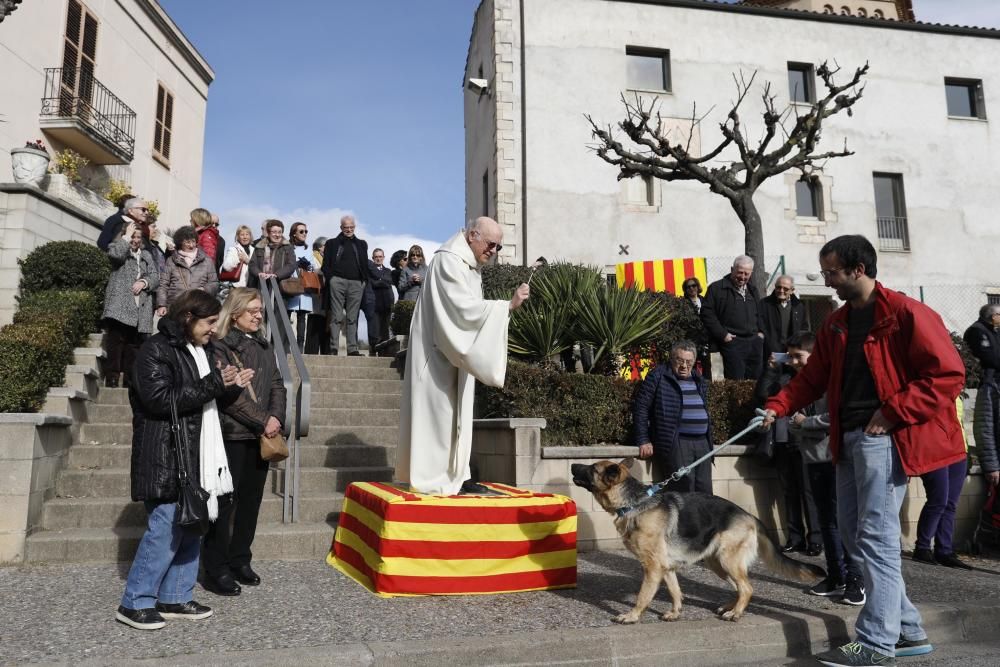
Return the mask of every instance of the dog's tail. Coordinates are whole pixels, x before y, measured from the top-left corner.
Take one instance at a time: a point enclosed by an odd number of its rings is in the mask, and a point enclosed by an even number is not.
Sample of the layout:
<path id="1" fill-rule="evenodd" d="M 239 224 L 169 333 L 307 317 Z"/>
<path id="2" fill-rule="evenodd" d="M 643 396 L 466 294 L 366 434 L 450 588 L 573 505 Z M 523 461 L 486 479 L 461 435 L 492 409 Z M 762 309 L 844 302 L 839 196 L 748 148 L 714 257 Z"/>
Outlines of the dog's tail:
<path id="1" fill-rule="evenodd" d="M 806 583 L 811 583 L 826 576 L 825 570 L 819 566 L 789 558 L 782 553 L 759 520 L 757 520 L 757 532 L 758 558 L 773 572 L 785 578 Z"/>

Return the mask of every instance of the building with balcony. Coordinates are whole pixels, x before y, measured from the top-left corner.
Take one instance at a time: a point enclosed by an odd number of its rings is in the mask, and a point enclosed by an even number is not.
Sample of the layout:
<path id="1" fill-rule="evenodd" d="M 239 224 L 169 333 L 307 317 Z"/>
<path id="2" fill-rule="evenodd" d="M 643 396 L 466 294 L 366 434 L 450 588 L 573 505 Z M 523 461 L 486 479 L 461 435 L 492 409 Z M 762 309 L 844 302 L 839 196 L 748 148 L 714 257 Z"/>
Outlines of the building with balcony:
<path id="1" fill-rule="evenodd" d="M 20 3 L 5 3 L 7 9 L 0 14 L 0 149 L 0 325 L 10 320 L 18 277 L 16 259 L 47 240 L 97 239 L 103 219 L 115 210 L 101 195 L 112 178 L 129 184 L 133 193 L 159 203 L 161 227 L 172 229 L 186 223 L 188 212 L 199 205 L 208 89 L 215 76 L 210 66 L 156 0 L 27 0 Z M 53 174 L 34 186 L 14 184 L 10 151 L 40 138 L 50 155 L 69 147 L 89 161 L 76 185 Z"/>
<path id="2" fill-rule="evenodd" d="M 504 261 L 527 264 L 540 255 L 603 266 L 610 275 L 618 263 L 686 257 L 719 258 L 709 262 L 709 279 L 717 279 L 744 247 L 744 229 L 725 199 L 700 184 L 637 178 L 617 182 L 618 170 L 595 156 L 587 113 L 599 123 L 612 126 L 625 117 L 621 96 L 657 99 L 665 126 L 687 138 L 693 109 L 708 116 L 692 131 L 691 153 L 708 152 L 722 141 L 718 128 L 736 97 L 733 74 L 757 72 L 757 83 L 770 82 L 779 109 L 807 108 L 824 91 L 815 69 L 824 61 L 840 63 L 842 78 L 869 61 L 864 94 L 850 116 L 842 113 L 825 121 L 821 149 L 838 150 L 846 144 L 856 155 L 828 161 L 808 177 L 789 172 L 766 181 L 754 198 L 763 218 L 768 273 L 780 264 L 795 277 L 799 294 L 818 301 L 831 296 L 818 275 L 817 252 L 826 240 L 845 233 L 864 233 L 880 249 L 879 278 L 938 309 L 952 328 L 963 330 L 988 300 L 1000 301 L 1000 283 L 994 256 L 1000 237 L 993 186 L 1000 178 L 1000 134 L 990 130 L 999 115 L 1000 78 L 994 64 L 1000 56 L 1000 31 L 920 23 L 909 0 L 745 0 L 741 4 L 696 0 L 483 0 L 476 14 L 465 68 L 466 216 L 492 215 L 505 227 Z M 752 139 L 761 136 L 763 107 L 759 85 L 743 103 L 740 116 Z M 714 163 L 735 159 L 735 154 L 722 153 Z"/>

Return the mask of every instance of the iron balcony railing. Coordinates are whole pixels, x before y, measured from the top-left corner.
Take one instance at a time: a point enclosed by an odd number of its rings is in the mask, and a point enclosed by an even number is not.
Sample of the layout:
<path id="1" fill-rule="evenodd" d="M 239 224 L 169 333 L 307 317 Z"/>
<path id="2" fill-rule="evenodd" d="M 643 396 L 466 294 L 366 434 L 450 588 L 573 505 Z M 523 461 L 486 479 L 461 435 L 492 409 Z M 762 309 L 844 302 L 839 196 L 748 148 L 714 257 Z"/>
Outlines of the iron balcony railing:
<path id="1" fill-rule="evenodd" d="M 907 218 L 903 217 L 877 217 L 877 225 L 880 248 L 883 251 L 889 251 L 908 252 L 910 249 Z"/>
<path id="2" fill-rule="evenodd" d="M 72 118 L 93 131 L 130 162 L 134 158 L 136 113 L 95 78 L 87 68 L 47 68 L 41 114 L 42 118 Z"/>

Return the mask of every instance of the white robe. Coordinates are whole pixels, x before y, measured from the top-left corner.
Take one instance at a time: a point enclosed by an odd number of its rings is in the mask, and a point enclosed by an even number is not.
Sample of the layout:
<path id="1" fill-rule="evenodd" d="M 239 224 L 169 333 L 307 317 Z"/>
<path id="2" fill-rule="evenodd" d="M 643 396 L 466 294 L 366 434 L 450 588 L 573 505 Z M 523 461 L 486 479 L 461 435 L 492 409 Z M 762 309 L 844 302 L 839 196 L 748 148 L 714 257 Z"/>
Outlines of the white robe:
<path id="1" fill-rule="evenodd" d="M 422 292 L 414 311 L 410 330 L 401 405 L 399 446 L 397 450 L 396 479 L 409 484 L 414 491 L 430 494 L 455 495 L 469 476 L 475 379 L 489 386 L 503 387 L 507 363 L 508 301 L 485 301 L 482 294 L 482 276 L 473 253 L 461 231 L 439 248 L 429 262 Z"/>

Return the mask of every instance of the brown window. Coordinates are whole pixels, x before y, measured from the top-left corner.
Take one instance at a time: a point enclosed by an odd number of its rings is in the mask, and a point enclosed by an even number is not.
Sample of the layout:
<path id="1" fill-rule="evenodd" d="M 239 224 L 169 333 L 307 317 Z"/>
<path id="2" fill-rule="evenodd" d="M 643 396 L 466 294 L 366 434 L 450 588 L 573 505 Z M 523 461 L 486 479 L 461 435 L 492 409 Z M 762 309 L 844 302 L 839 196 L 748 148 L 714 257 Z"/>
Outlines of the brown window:
<path id="1" fill-rule="evenodd" d="M 156 107 L 156 118 L 154 130 L 154 156 L 160 158 L 162 162 L 169 163 L 171 153 L 172 123 L 174 96 L 164 88 L 162 84 L 158 84 Z"/>
<path id="2" fill-rule="evenodd" d="M 98 22 L 95 16 L 89 12 L 83 4 L 77 0 L 69 0 L 67 13 L 62 74 L 61 109 L 64 113 L 73 114 L 85 111 L 92 99 L 94 84 L 94 71 L 96 63 L 96 47 L 98 28 Z"/>

